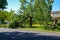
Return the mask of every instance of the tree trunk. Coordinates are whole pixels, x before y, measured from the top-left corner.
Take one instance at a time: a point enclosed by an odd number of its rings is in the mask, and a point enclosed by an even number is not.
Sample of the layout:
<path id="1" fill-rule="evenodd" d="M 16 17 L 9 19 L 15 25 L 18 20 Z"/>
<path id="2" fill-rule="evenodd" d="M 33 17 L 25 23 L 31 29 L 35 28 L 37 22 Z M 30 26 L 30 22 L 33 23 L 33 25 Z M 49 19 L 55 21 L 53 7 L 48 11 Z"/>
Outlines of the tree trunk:
<path id="1" fill-rule="evenodd" d="M 32 21 L 33 17 L 30 17 L 30 27 L 32 27 Z"/>

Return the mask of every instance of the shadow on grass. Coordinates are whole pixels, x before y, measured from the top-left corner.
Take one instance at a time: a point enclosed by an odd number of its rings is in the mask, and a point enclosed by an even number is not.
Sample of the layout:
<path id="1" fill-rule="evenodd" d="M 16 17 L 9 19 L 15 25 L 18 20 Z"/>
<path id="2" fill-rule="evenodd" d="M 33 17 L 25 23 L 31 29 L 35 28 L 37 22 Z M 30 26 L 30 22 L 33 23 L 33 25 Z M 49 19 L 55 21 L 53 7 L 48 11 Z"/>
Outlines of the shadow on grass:
<path id="1" fill-rule="evenodd" d="M 0 40 L 60 40 L 60 37 L 56 36 L 49 36 L 39 35 L 36 33 L 23 32 L 0 32 Z"/>

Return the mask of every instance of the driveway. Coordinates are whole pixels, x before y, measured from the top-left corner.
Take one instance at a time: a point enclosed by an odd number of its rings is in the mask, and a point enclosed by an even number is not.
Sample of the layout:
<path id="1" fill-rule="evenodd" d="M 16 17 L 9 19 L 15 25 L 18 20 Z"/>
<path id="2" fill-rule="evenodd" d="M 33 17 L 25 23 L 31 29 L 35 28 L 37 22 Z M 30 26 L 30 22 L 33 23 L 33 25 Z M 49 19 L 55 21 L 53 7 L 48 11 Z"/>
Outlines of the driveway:
<path id="1" fill-rule="evenodd" d="M 12 29 L 6 28 L 0 28 L 0 40 L 60 40 L 60 34 L 49 32 L 50 33 L 46 32 L 41 32 L 35 31 L 23 30 Z"/>

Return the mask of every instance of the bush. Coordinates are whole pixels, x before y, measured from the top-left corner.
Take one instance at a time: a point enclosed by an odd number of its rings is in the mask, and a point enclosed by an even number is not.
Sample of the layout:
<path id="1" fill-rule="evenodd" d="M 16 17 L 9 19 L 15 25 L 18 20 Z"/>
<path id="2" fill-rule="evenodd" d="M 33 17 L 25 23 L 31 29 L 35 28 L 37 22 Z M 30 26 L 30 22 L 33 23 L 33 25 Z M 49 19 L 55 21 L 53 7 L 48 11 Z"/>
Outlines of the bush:
<path id="1" fill-rule="evenodd" d="M 19 25 L 17 21 L 13 21 L 15 22 L 10 23 L 9 28 L 15 28 L 19 27 Z"/>
<path id="2" fill-rule="evenodd" d="M 60 26 L 60 23 L 56 24 L 59 26 Z"/>
<path id="3" fill-rule="evenodd" d="M 11 23 L 10 22 L 9 28 L 20 28 L 18 27 L 23 28 L 24 28 L 23 25 L 23 23 L 19 22 L 17 20 L 15 21 Z"/>

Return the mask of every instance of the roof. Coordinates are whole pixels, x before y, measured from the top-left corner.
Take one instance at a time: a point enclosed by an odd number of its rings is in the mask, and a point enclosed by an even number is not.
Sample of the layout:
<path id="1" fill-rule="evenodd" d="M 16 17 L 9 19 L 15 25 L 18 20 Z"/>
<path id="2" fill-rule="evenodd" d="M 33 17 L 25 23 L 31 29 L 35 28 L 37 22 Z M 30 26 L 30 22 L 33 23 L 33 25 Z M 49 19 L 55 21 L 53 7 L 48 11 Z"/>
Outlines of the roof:
<path id="1" fill-rule="evenodd" d="M 53 11 L 50 13 L 60 13 L 60 11 Z"/>

